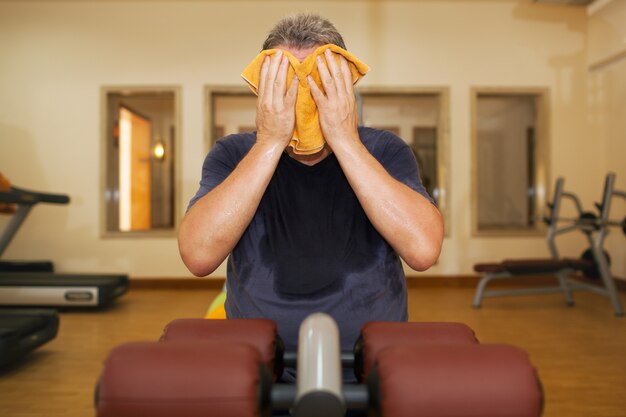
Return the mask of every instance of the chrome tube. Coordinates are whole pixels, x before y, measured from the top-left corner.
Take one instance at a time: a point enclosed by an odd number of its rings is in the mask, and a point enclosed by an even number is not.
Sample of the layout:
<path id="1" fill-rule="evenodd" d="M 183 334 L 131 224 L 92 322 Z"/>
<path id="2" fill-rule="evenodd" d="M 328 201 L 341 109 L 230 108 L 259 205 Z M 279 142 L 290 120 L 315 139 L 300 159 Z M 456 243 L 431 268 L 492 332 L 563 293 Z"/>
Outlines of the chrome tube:
<path id="1" fill-rule="evenodd" d="M 293 411 L 294 417 L 311 417 L 316 416 L 335 417 L 344 416 L 346 408 L 342 392 L 342 373 L 339 331 L 336 323 L 329 315 L 322 313 L 314 313 L 306 318 L 300 326 L 298 346 L 297 375 L 297 389 L 295 405 Z"/>

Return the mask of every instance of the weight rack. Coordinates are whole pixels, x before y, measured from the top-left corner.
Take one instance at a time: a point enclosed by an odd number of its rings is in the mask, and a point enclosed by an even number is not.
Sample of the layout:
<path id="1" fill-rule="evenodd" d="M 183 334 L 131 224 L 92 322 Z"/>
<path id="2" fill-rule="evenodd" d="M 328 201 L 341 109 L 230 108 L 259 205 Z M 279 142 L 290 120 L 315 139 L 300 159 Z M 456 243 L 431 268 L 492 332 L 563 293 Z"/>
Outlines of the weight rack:
<path id="1" fill-rule="evenodd" d="M 620 197 L 626 199 L 626 193 L 615 189 L 615 173 L 609 172 L 605 179 L 602 202 L 595 205 L 601 214 L 592 218 L 589 212 L 585 212 L 579 198 L 574 194 L 564 190 L 564 180 L 561 176 L 557 179 L 553 201 L 549 205 L 550 215 L 543 220 L 548 224 L 547 243 L 552 258 L 546 259 L 533 259 L 505 260 L 500 263 L 476 264 L 473 270 L 484 274 L 478 283 L 473 302 L 473 307 L 480 308 L 484 297 L 495 297 L 559 293 L 563 293 L 568 306 L 574 304 L 572 292 L 579 290 L 589 291 L 610 299 L 616 316 L 624 316 L 624 312 L 615 283 L 610 271 L 609 257 L 604 248 L 604 242 L 611 226 L 620 226 L 624 229 L 624 222 L 611 221 L 609 217 L 611 204 L 613 197 Z M 556 237 L 573 231 L 580 231 L 584 233 L 589 243 L 592 260 L 561 258 L 556 245 Z M 508 290 L 486 290 L 487 284 L 494 280 L 510 279 L 525 276 L 545 276 L 552 275 L 558 279 L 559 286 L 512 289 Z M 579 214 L 578 219 L 564 219 L 559 217 L 563 197 L 573 202 Z M 595 270 L 603 285 L 595 285 L 571 278 L 577 272 Z M 559 227 L 566 220 L 568 225 Z"/>

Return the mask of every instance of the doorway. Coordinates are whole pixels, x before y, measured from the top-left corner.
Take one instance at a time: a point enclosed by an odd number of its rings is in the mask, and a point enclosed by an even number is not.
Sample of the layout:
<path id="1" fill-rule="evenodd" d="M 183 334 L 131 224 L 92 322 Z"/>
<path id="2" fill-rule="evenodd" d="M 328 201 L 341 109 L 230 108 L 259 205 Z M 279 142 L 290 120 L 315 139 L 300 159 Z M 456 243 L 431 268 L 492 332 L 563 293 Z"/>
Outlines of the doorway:
<path id="1" fill-rule="evenodd" d="M 124 106 L 120 106 L 119 113 L 119 230 L 124 232 L 142 230 L 150 229 L 151 209 L 151 181 L 150 148 L 152 125 L 150 119 Z"/>

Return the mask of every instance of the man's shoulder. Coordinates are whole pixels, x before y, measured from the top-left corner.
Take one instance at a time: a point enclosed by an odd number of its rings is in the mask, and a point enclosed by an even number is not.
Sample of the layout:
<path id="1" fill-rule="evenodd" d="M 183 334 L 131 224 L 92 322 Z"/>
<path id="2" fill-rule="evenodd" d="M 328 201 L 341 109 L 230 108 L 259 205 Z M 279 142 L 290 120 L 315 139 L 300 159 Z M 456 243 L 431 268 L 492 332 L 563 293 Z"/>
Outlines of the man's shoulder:
<path id="1" fill-rule="evenodd" d="M 247 133 L 241 133 L 231 134 L 223 137 L 217 140 L 215 144 L 217 146 L 221 146 L 230 149 L 241 149 L 247 151 L 251 148 L 254 143 L 256 139 L 256 132 L 249 132 Z"/>
<path id="2" fill-rule="evenodd" d="M 250 133 L 240 133 L 228 135 L 216 141 L 209 155 L 213 154 L 216 156 L 221 155 L 225 157 L 236 159 L 236 162 L 245 156 L 254 144 L 256 139 L 256 132 Z"/>
<path id="3" fill-rule="evenodd" d="M 392 148 L 396 150 L 399 148 L 408 146 L 406 142 L 390 131 L 368 127 L 360 126 L 358 130 L 362 142 L 372 155 L 378 156 Z"/>

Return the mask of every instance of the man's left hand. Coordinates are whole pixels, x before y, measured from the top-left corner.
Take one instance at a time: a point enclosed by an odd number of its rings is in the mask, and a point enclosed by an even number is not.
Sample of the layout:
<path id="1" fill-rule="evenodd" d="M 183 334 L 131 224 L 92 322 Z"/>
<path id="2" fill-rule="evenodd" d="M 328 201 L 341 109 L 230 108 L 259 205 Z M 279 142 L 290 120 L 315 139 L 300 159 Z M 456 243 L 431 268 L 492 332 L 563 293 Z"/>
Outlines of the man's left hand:
<path id="1" fill-rule="evenodd" d="M 357 107 L 351 73 L 347 61 L 343 56 L 339 56 L 339 65 L 336 61 L 331 50 L 327 48 L 325 55 L 327 66 L 321 58 L 317 56 L 317 66 L 325 93 L 317 86 L 313 79 L 309 75 L 308 80 L 312 96 L 319 110 L 320 126 L 325 139 L 332 149 L 343 141 L 359 140 L 357 127 L 358 121 Z"/>

